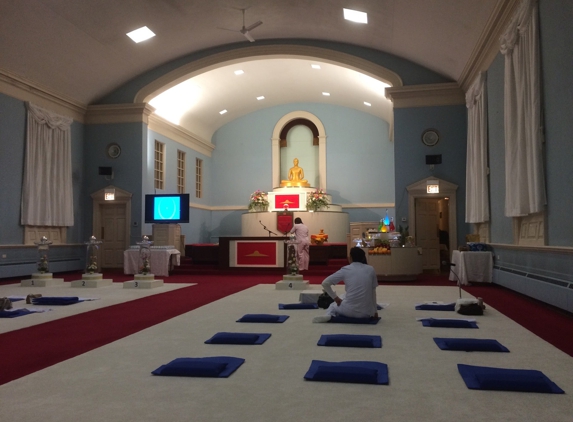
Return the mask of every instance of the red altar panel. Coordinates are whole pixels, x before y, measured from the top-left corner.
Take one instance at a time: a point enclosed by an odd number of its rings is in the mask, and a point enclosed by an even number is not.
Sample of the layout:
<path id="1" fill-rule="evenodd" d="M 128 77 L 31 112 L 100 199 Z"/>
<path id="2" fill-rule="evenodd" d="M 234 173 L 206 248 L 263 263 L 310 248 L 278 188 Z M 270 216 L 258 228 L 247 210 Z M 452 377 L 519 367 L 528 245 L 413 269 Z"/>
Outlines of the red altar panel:
<path id="1" fill-rule="evenodd" d="M 289 208 L 296 209 L 300 208 L 300 196 L 297 194 L 275 194 L 275 209 L 284 209 L 286 204 Z"/>
<path id="2" fill-rule="evenodd" d="M 236 266 L 278 266 L 277 257 L 277 242 L 237 241 L 236 244 Z"/>

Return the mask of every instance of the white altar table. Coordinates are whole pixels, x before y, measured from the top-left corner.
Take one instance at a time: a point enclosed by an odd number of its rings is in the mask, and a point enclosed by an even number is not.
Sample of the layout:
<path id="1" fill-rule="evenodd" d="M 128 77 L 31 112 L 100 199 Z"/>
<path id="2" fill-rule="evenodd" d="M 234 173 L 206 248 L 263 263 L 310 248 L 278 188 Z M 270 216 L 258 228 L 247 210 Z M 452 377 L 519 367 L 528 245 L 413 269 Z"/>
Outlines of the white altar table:
<path id="1" fill-rule="evenodd" d="M 459 275 L 460 283 L 463 285 L 467 285 L 471 282 L 492 282 L 493 258 L 491 252 L 464 251 L 462 252 L 455 250 L 452 256 L 452 264 L 455 264 L 450 271 L 449 280 L 452 281 L 457 281 L 455 274 Z"/>
<path id="2" fill-rule="evenodd" d="M 180 252 L 176 249 L 157 249 L 151 248 L 150 263 L 151 273 L 157 276 L 169 276 L 169 271 L 176 265 L 180 265 Z M 137 274 L 139 271 L 139 248 L 134 248 L 124 251 L 124 274 Z"/>

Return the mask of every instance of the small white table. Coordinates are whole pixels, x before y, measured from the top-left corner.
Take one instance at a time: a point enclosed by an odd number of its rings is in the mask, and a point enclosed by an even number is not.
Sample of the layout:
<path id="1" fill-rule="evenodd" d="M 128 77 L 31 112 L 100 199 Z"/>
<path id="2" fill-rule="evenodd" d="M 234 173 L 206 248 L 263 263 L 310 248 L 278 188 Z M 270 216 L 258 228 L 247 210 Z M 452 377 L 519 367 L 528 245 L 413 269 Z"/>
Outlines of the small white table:
<path id="1" fill-rule="evenodd" d="M 169 276 L 169 272 L 173 267 L 175 265 L 180 265 L 180 252 L 176 249 L 156 249 L 152 248 L 150 251 L 150 265 L 151 273 L 158 276 Z M 124 251 L 124 274 L 137 274 L 139 271 L 139 248 L 134 248 Z"/>
<path id="2" fill-rule="evenodd" d="M 452 256 L 452 264 L 456 264 L 451 269 L 449 277 L 450 281 L 457 281 L 456 273 L 459 278 L 460 283 L 463 285 L 467 285 L 471 282 L 484 282 L 491 283 L 492 281 L 493 260 L 492 253 L 490 252 L 464 251 L 462 252 L 455 250 Z"/>

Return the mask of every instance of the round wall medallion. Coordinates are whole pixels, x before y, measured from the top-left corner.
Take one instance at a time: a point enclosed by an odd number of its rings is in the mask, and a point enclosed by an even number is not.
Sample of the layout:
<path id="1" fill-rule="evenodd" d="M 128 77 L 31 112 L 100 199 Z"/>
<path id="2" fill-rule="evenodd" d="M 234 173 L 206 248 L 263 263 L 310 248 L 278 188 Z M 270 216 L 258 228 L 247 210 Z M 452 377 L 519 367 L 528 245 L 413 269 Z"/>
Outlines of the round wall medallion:
<path id="1" fill-rule="evenodd" d="M 121 149 L 119 145 L 115 143 L 112 143 L 107 146 L 107 154 L 109 157 L 114 159 L 119 157 L 121 153 Z"/>
<path id="2" fill-rule="evenodd" d="M 437 144 L 439 140 L 439 134 L 437 130 L 433 129 L 428 129 L 423 132 L 422 137 L 422 141 L 425 145 L 429 146 L 433 146 Z"/>

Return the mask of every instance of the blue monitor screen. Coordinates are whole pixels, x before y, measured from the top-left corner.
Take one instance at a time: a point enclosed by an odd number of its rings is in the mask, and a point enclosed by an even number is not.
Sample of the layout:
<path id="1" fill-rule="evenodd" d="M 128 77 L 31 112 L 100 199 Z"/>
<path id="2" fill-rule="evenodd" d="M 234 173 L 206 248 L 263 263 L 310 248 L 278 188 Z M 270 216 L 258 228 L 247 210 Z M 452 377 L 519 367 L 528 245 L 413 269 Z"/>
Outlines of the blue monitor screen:
<path id="1" fill-rule="evenodd" d="M 189 194 L 149 194 L 145 196 L 145 223 L 189 223 Z"/>
<path id="2" fill-rule="evenodd" d="M 180 198 L 175 196 L 165 196 L 163 197 L 156 197 L 154 203 L 154 220 L 180 220 Z"/>

